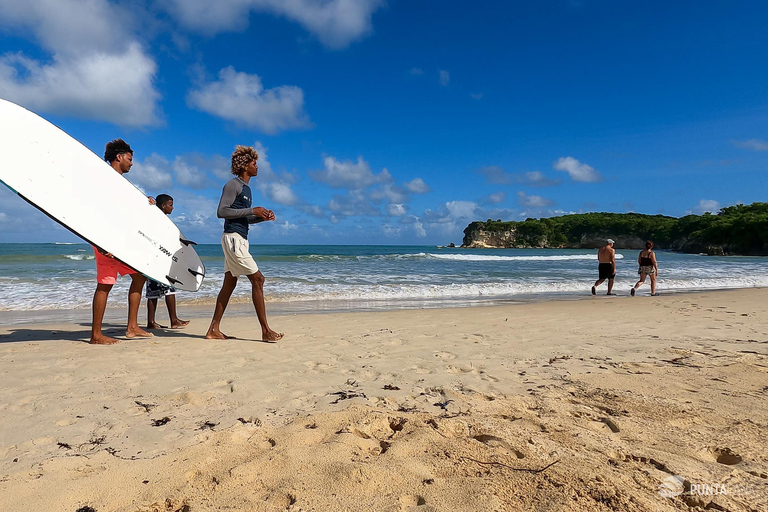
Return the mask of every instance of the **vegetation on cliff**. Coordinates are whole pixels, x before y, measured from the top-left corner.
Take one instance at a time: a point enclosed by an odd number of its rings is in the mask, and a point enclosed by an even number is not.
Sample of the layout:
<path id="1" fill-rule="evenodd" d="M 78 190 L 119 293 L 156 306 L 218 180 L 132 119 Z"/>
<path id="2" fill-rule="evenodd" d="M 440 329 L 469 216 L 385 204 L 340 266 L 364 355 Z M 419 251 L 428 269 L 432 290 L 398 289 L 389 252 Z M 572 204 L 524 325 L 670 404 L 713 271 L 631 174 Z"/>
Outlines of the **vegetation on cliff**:
<path id="1" fill-rule="evenodd" d="M 502 247 L 584 247 L 594 245 L 594 240 L 609 237 L 628 240 L 653 240 L 658 248 L 676 250 L 684 252 L 706 252 L 717 254 L 768 255 L 768 203 L 754 203 L 749 205 L 739 205 L 722 208 L 717 214 L 689 215 L 679 218 L 660 215 L 601 213 L 593 213 L 566 215 L 557 217 L 504 222 L 500 221 L 473 222 L 465 229 L 464 246 L 478 245 L 478 236 L 483 236 L 493 242 L 483 244 Z"/>

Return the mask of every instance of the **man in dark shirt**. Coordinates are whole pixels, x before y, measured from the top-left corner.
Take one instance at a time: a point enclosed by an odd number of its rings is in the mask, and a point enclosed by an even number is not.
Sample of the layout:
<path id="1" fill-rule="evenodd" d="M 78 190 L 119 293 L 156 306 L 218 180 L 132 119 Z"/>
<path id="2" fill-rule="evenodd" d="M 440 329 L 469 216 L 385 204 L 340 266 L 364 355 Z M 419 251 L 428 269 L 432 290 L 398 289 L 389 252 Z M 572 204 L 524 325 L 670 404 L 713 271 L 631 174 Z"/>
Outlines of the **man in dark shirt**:
<path id="1" fill-rule="evenodd" d="M 236 177 L 225 184 L 217 211 L 217 216 L 224 219 L 224 231 L 221 242 L 225 258 L 225 275 L 221 290 L 217 298 L 214 314 L 206 336 L 207 339 L 228 339 L 229 337 L 221 332 L 220 323 L 239 276 L 246 275 L 252 285 L 252 298 L 258 319 L 262 329 L 262 341 L 278 341 L 284 334 L 272 330 L 268 325 L 263 290 L 265 278 L 250 254 L 247 236 L 250 224 L 265 221 L 275 221 L 275 216 L 273 212 L 262 207 L 252 208 L 252 194 L 248 184 L 251 178 L 256 176 L 258 172 L 257 160 L 259 154 L 250 146 L 237 146 L 231 157 L 231 171 Z"/>

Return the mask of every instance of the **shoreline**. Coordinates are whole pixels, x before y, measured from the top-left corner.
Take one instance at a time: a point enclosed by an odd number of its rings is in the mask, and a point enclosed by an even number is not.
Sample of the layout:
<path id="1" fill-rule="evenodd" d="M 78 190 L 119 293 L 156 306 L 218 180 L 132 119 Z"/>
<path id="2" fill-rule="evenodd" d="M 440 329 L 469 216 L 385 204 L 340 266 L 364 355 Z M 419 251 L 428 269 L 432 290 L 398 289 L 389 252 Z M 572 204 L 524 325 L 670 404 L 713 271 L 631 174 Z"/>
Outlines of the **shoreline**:
<path id="1" fill-rule="evenodd" d="M 768 293 L 768 289 L 743 289 L 634 298 L 613 297 L 484 307 L 270 316 L 271 327 L 287 334 L 279 343 L 261 343 L 256 317 L 224 317 L 223 331 L 240 339 L 217 341 L 203 339 L 208 319 L 194 319 L 184 331 L 163 330 L 153 339 L 124 340 L 119 323 L 106 325 L 124 341 L 110 348 L 85 344 L 90 327 L 76 324 L 0 326 L 0 411 L 6 419 L 0 427 L 0 504 L 10 509 L 68 511 L 87 505 L 99 511 L 216 510 L 229 506 L 239 510 L 627 510 L 673 510 L 712 503 L 732 511 L 752 511 L 768 505 Z M 658 487 L 679 474 L 691 484 L 723 484 L 732 494 L 660 496 Z"/>
<path id="2" fill-rule="evenodd" d="M 273 317 L 312 314 L 337 314 L 361 312 L 366 313 L 419 310 L 464 309 L 509 306 L 521 306 L 529 304 L 594 300 L 587 287 L 584 294 L 564 293 L 554 297 L 529 294 L 498 299 L 476 298 L 449 300 L 407 300 L 323 301 L 317 300 L 288 302 L 267 300 L 266 305 L 269 318 Z M 64 309 L 10 310 L 0 310 L 0 326 L 17 326 L 29 323 L 44 325 L 49 324 L 78 323 L 82 325 L 91 323 L 91 307 Z M 215 303 L 215 299 L 209 301 L 176 301 L 179 317 L 185 319 L 192 318 L 197 319 L 211 317 Z M 250 298 L 237 297 L 230 301 L 225 314 L 225 318 L 230 316 L 235 318 L 256 316 Z M 718 288 L 700 290 L 660 289 L 661 295 L 670 296 L 768 289 L 764 287 Z M 121 304 L 116 296 L 107 306 L 104 319 L 107 324 L 125 322 L 127 300 Z M 605 284 L 598 288 L 597 299 L 614 299 L 633 298 L 622 287 L 614 297 L 605 297 Z M 168 321 L 168 312 L 162 298 L 158 304 L 157 314 L 161 324 Z M 139 311 L 139 325 L 145 325 L 147 310 L 146 299 L 143 295 Z M 638 292 L 638 298 L 650 294 L 647 282 Z"/>

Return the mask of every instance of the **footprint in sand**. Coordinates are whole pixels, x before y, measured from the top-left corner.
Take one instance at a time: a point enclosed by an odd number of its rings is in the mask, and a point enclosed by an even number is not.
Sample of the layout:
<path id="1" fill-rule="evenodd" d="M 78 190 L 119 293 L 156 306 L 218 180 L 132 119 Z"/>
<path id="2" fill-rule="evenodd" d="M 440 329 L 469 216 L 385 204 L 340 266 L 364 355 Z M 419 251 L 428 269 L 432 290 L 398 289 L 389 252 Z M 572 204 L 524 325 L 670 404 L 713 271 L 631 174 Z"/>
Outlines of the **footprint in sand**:
<path id="1" fill-rule="evenodd" d="M 454 354 L 449 352 L 437 352 L 433 355 L 436 355 L 434 356 L 443 360 L 452 360 L 457 358 L 457 355 Z"/>
<path id="2" fill-rule="evenodd" d="M 401 507 L 401 511 L 406 511 L 416 507 L 423 507 L 426 503 L 423 497 L 419 495 L 411 494 L 407 494 L 400 496 L 399 500 Z"/>
<path id="3" fill-rule="evenodd" d="M 727 448 L 715 448 L 710 451 L 712 455 L 718 463 L 725 465 L 735 465 L 742 462 L 743 458 L 738 454 L 726 447 Z"/>

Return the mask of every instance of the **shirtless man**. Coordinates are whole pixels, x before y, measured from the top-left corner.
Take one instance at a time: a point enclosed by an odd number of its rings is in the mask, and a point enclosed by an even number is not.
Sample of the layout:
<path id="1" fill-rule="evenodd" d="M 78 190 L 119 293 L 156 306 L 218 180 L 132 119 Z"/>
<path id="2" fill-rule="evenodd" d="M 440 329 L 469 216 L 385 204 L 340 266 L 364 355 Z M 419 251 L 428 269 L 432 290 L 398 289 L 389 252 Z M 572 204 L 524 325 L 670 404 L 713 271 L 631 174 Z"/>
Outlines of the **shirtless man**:
<path id="1" fill-rule="evenodd" d="M 217 297 L 214 314 L 205 338 L 210 339 L 226 339 L 230 337 L 221 332 L 220 325 L 225 309 L 241 275 L 245 275 L 251 283 L 252 291 L 252 299 L 261 328 L 263 341 L 275 342 L 281 339 L 284 335 L 271 329 L 268 324 L 263 289 L 265 278 L 249 251 L 248 233 L 250 224 L 266 221 L 275 221 L 275 216 L 273 212 L 262 207 L 252 207 L 252 194 L 248 182 L 258 174 L 258 153 L 250 146 L 237 146 L 231 157 L 231 172 L 235 177 L 225 184 L 217 211 L 217 216 L 224 219 L 224 231 L 221 241 L 225 259 L 225 275 L 221 290 Z"/>
<path id="2" fill-rule="evenodd" d="M 128 303 L 129 307 L 126 337 L 131 338 L 151 337 L 154 335 L 139 327 L 137 318 L 142 289 L 146 280 L 145 276 L 114 258 L 112 254 L 93 247 L 95 255 L 97 271 L 97 287 L 93 297 L 92 310 L 92 329 L 90 343 L 109 345 L 119 343 L 119 340 L 103 334 L 102 327 L 108 296 L 119 275 L 130 275 L 132 280 L 129 290 Z M 113 169 L 121 175 L 128 172 L 132 166 L 133 152 L 128 143 L 120 139 L 116 139 L 106 144 L 104 159 L 111 165 Z M 150 204 L 154 204 L 154 199 L 149 197 Z M 104 195 L 108 202 L 108 190 Z"/>
<path id="3" fill-rule="evenodd" d="M 596 288 L 608 278 L 608 288 L 607 295 L 616 295 L 612 293 L 616 271 L 615 251 L 613 247 L 615 242 L 609 238 L 605 246 L 598 250 L 598 255 L 597 255 L 599 263 L 598 267 L 599 277 L 591 289 L 592 295 L 596 295 Z"/>

